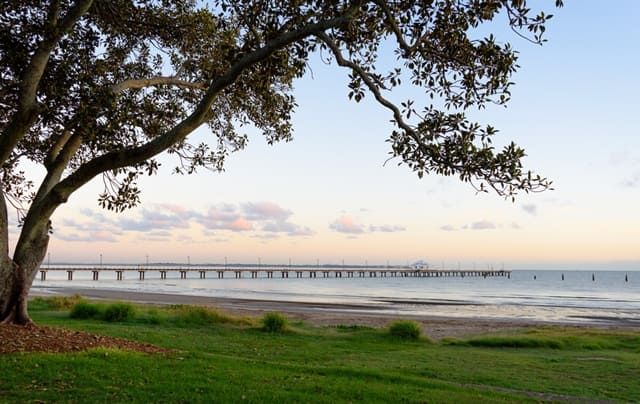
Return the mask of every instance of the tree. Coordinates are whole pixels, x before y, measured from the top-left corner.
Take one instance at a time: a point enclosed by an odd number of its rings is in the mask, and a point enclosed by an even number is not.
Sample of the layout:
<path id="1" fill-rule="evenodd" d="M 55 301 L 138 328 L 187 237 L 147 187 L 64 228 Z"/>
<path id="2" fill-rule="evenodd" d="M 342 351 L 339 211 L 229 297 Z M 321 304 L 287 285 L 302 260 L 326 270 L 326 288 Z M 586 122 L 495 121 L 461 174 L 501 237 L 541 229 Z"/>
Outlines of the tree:
<path id="1" fill-rule="evenodd" d="M 46 253 L 53 214 L 73 193 L 98 175 L 104 178 L 105 190 L 97 199 L 103 208 L 120 211 L 139 204 L 138 177 L 156 173 L 160 165 L 154 158 L 164 151 L 176 157 L 176 173 L 191 174 L 202 168 L 221 170 L 228 154 L 246 147 L 246 127 L 259 129 L 270 143 L 292 139 L 291 115 L 296 105 L 291 85 L 307 72 L 309 58 L 317 55 L 349 73 L 348 97 L 357 102 L 370 95 L 389 112 L 396 129 L 390 135 L 391 156 L 421 176 L 430 173 L 457 176 L 480 191 L 491 189 L 504 197 L 547 189 L 551 182 L 522 169 L 523 150 L 512 143 L 498 151 L 490 143 L 496 129 L 468 121 L 464 111 L 491 103 L 504 104 L 509 100 L 510 77 L 516 69 L 517 54 L 508 43 L 502 44 L 492 35 L 481 37 L 478 28 L 500 18 L 526 40 L 540 43 L 550 14 L 530 12 L 525 0 L 370 0 L 284 1 L 214 0 L 207 6 L 194 0 L 3 0 L 0 17 L 0 154 L 2 182 L 0 202 L 0 322 L 30 323 L 26 299 L 34 277 Z M 425 98 L 394 104 L 388 95 L 404 83 L 424 89 Z M 21 213 L 20 232 L 13 254 L 9 255 L 8 206 L 12 205 Z M 189 134 L 205 123 L 211 129 L 211 143 L 189 144 Z M 26 162 L 44 167 L 43 178 L 30 178 L 23 169 Z M 395 66 L 387 72 L 377 67 L 381 57 L 395 60 Z M 383 54 L 391 46 L 394 55 Z"/>

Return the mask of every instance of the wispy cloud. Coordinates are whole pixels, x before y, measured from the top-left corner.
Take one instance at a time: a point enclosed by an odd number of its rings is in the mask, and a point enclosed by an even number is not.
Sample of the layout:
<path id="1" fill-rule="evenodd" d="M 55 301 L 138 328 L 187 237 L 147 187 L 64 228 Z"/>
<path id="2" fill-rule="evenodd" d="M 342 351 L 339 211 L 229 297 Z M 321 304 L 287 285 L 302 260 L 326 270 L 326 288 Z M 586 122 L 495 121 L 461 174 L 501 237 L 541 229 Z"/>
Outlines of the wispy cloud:
<path id="1" fill-rule="evenodd" d="M 123 218 L 116 221 L 117 225 L 122 229 L 126 231 L 133 231 L 146 232 L 154 230 L 185 229 L 190 226 L 189 221 L 194 215 L 190 212 L 176 211 L 175 205 L 158 205 L 152 208 L 142 208 L 140 219 L 131 219 Z"/>
<path id="2" fill-rule="evenodd" d="M 640 187 L 640 172 L 636 172 L 630 177 L 621 182 L 623 187 L 632 188 Z"/>
<path id="3" fill-rule="evenodd" d="M 97 215 L 90 221 L 80 221 L 69 219 L 65 219 L 61 221 L 59 226 L 54 227 L 53 237 L 64 241 L 79 242 L 117 242 L 117 236 L 124 234 L 119 228 L 111 223 L 102 215 Z"/>
<path id="4" fill-rule="evenodd" d="M 106 231 L 90 231 L 86 232 L 79 233 L 75 232 L 54 232 L 54 236 L 59 239 L 64 241 L 75 242 L 107 242 L 111 243 L 119 241 L 114 237 L 114 234 Z"/>
<path id="5" fill-rule="evenodd" d="M 240 205 L 243 212 L 249 220 L 254 220 L 261 221 L 265 220 L 284 221 L 293 214 L 292 212 L 283 208 L 272 202 L 250 202 Z"/>
<path id="6" fill-rule="evenodd" d="M 372 233 L 377 232 L 388 233 L 401 232 L 406 231 L 406 227 L 399 225 L 384 224 L 382 225 L 371 225 L 367 226 L 359 222 L 360 221 L 348 214 L 343 214 L 331 223 L 329 224 L 329 228 L 334 231 L 351 235 L 351 237 L 367 232 Z"/>
<path id="7" fill-rule="evenodd" d="M 364 233 L 364 227 L 356 222 L 352 216 L 346 215 L 342 215 L 329 225 L 329 228 L 335 231 L 343 233 L 352 234 L 359 234 Z"/>
<path id="8" fill-rule="evenodd" d="M 514 222 L 510 224 L 497 223 L 492 221 L 486 220 L 478 220 L 468 223 L 466 223 L 458 227 L 458 226 L 450 224 L 445 224 L 439 227 L 440 230 L 450 232 L 472 230 L 491 230 L 500 228 L 504 228 L 521 229 L 521 227 L 518 223 Z"/>
<path id="9" fill-rule="evenodd" d="M 472 223 L 471 222 L 470 228 L 473 230 L 483 230 L 494 229 L 497 227 L 496 224 L 490 221 L 484 220 L 480 220 L 482 221 L 476 221 Z"/>
<path id="10" fill-rule="evenodd" d="M 537 206 L 534 204 L 524 204 L 526 205 L 522 205 L 522 209 L 526 212 L 534 216 L 538 215 L 537 214 Z"/>
<path id="11" fill-rule="evenodd" d="M 315 233 L 308 227 L 303 227 L 290 222 L 284 221 L 273 221 L 271 222 L 267 222 L 261 229 L 266 232 L 277 233 L 285 233 L 291 236 L 310 236 Z"/>
<path id="12" fill-rule="evenodd" d="M 372 232 L 382 232 L 387 233 L 402 232 L 407 230 L 404 226 L 394 225 L 387 225 L 375 226 L 371 225 L 373 226 L 369 226 L 369 231 Z"/>
<path id="13" fill-rule="evenodd" d="M 170 231 L 162 230 L 152 231 L 143 233 L 138 236 L 138 239 L 141 240 L 155 242 L 165 242 L 173 240 L 173 235 Z"/>

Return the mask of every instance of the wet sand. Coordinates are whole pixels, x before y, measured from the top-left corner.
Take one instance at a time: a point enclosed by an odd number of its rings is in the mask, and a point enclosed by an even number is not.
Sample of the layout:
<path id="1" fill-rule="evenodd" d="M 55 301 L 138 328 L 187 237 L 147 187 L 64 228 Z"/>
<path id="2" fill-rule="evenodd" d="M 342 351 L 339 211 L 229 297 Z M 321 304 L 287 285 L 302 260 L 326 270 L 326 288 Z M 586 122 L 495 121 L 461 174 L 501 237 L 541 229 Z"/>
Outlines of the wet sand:
<path id="1" fill-rule="evenodd" d="M 393 303 L 388 301 L 388 306 L 377 306 L 313 302 L 301 302 L 228 298 L 170 294 L 84 288 L 40 288 L 32 291 L 32 295 L 72 295 L 77 293 L 90 300 L 125 301 L 134 303 L 156 305 L 179 304 L 207 306 L 217 308 L 232 315 L 240 316 L 261 317 L 265 312 L 276 311 L 285 315 L 292 320 L 299 320 L 318 325 L 355 325 L 381 328 L 400 318 L 413 320 L 422 325 L 425 335 L 433 339 L 441 339 L 447 337 L 465 337 L 475 335 L 502 333 L 524 330 L 545 325 L 559 325 L 577 328 L 619 329 L 640 331 L 640 324 L 634 322 L 616 321 L 600 322 L 595 317 L 591 323 L 589 319 L 578 325 L 574 323 L 551 322 L 504 318 L 451 317 L 380 312 L 387 308 L 391 309 Z"/>

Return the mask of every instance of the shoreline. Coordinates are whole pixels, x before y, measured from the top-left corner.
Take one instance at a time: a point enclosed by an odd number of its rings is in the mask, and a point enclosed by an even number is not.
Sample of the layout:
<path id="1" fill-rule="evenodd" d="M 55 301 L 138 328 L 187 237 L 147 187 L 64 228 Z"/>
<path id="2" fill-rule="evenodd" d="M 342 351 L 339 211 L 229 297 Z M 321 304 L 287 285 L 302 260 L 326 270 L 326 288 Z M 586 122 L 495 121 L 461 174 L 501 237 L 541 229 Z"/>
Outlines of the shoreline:
<path id="1" fill-rule="evenodd" d="M 276 311 L 295 321 L 302 321 L 321 326 L 349 325 L 382 328 L 399 319 L 407 319 L 415 321 L 421 325 L 425 336 L 437 340 L 449 337 L 465 337 L 492 333 L 522 331 L 535 327 L 548 326 L 558 326 L 575 328 L 613 330 L 640 331 L 640 323 L 632 320 L 597 316 L 580 316 L 581 322 L 534 320 L 536 319 L 500 317 L 478 317 L 470 313 L 466 316 L 437 315 L 406 313 L 394 309 L 390 301 L 387 305 L 375 305 L 340 303 L 308 302 L 204 296 L 163 293 L 69 287 L 55 288 L 40 287 L 32 290 L 30 297 L 79 294 L 88 300 L 123 301 L 140 304 L 157 305 L 181 304 L 214 307 L 235 316 L 260 317 L 267 312 Z M 442 305 L 435 301 L 433 305 Z"/>

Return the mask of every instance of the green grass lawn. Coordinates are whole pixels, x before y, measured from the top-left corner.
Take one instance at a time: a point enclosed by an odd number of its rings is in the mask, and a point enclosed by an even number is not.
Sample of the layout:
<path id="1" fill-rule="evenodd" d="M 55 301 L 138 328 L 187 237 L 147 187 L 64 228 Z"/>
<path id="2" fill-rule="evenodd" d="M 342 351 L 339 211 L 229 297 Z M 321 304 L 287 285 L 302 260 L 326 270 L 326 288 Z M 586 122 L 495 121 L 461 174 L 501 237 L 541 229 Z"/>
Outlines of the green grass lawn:
<path id="1" fill-rule="evenodd" d="M 581 403 L 589 399 L 640 403 L 640 334 L 559 328 L 541 328 L 526 333 L 444 341 L 433 343 L 423 338 L 416 341 L 391 335 L 390 331 L 358 327 L 317 327 L 300 323 L 289 324 L 284 333 L 262 331 L 259 320 L 235 319 L 210 310 L 188 307 L 160 308 L 136 307 L 135 317 L 119 322 L 108 322 L 98 319 L 71 319 L 68 310 L 54 310 L 41 300 L 31 305 L 32 318 L 39 324 L 127 338 L 177 350 L 168 355 L 151 355 L 115 350 L 94 350 L 80 353 L 50 354 L 21 353 L 0 356 L 0 402 L 167 402 L 368 402 L 400 403 L 405 402 L 527 402 L 556 401 L 567 395 Z"/>

